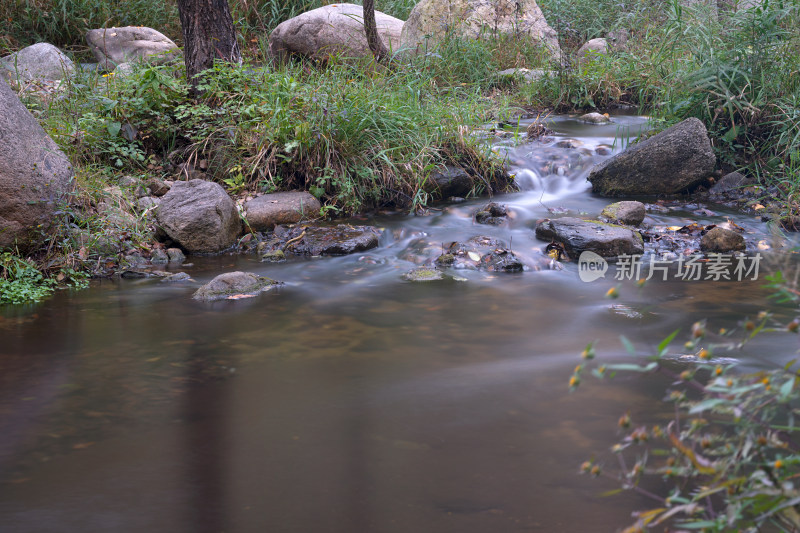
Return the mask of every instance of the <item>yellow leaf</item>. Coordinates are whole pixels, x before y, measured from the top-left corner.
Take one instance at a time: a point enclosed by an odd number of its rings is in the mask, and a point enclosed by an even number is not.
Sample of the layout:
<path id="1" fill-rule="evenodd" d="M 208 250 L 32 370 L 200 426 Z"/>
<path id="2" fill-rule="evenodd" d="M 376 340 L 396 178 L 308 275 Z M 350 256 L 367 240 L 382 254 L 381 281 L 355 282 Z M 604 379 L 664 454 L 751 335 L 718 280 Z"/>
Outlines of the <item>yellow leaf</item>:
<path id="1" fill-rule="evenodd" d="M 695 452 L 684 445 L 674 433 L 670 433 L 669 436 L 672 443 L 678 450 L 688 458 L 699 472 L 703 474 L 713 474 L 717 472 L 713 467 L 709 466 L 709 461 L 701 456 L 698 456 Z"/>

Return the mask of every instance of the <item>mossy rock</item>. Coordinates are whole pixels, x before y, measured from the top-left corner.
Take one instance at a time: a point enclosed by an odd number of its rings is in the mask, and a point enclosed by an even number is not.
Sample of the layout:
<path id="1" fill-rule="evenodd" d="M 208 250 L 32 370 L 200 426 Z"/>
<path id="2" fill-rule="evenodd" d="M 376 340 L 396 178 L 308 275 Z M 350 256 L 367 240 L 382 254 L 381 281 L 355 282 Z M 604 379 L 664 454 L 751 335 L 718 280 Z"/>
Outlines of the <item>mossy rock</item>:
<path id="1" fill-rule="evenodd" d="M 403 275 L 403 279 L 407 281 L 418 282 L 438 281 L 443 280 L 446 278 L 445 274 L 439 270 L 434 268 L 420 267 L 422 268 L 417 268 L 408 272 Z"/>
<path id="2" fill-rule="evenodd" d="M 234 299 L 252 297 L 273 287 L 281 284 L 281 282 L 252 273 L 236 271 L 219 275 L 206 284 L 201 287 L 193 294 L 192 298 L 197 300 L 206 301 L 211 301 L 223 299 Z"/>

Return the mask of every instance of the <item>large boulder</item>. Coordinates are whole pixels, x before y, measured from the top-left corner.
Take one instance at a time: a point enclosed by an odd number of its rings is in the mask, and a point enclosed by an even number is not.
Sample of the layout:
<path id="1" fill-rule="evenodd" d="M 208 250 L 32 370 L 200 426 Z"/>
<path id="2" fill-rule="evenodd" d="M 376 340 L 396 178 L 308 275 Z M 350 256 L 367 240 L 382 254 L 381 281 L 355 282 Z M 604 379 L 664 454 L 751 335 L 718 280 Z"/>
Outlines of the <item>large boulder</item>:
<path id="1" fill-rule="evenodd" d="M 68 159 L 4 81 L 0 79 L 0 161 L 0 249 L 17 246 L 24 252 L 38 243 L 39 238 L 53 220 L 57 206 L 66 200 L 72 188 L 73 171 Z"/>
<path id="2" fill-rule="evenodd" d="M 249 226 L 255 231 L 271 231 L 276 225 L 296 223 L 305 220 L 317 218 L 320 213 L 321 205 L 317 198 L 308 192 L 300 191 L 293 191 L 260 195 L 244 204 L 245 218 Z"/>
<path id="3" fill-rule="evenodd" d="M 608 159 L 594 167 L 588 176 L 593 192 L 608 196 L 676 194 L 693 188 L 712 175 L 716 161 L 704 124 L 696 118 L 689 118 L 644 141 L 637 143 L 615 156 Z"/>
<path id="4" fill-rule="evenodd" d="M 75 71 L 75 66 L 72 60 L 56 47 L 48 43 L 38 43 L 22 49 L 17 52 L 0 59 L 0 65 L 7 79 L 36 80 L 50 81 L 59 80 L 72 76 Z"/>
<path id="5" fill-rule="evenodd" d="M 402 29 L 401 41 L 402 47 L 423 52 L 431 48 L 431 45 L 441 41 L 447 34 L 463 38 L 477 39 L 483 36 L 502 36 L 527 37 L 546 46 L 555 59 L 559 60 L 561 55 L 557 34 L 548 24 L 541 10 L 534 0 L 423 0 L 414 7 Z"/>
<path id="6" fill-rule="evenodd" d="M 108 70 L 113 70 L 117 65 L 146 58 L 149 62 L 158 63 L 167 61 L 177 56 L 180 52 L 176 44 L 158 31 L 146 27 L 129 26 L 95 29 L 91 30 L 86 34 L 86 39 L 93 54 L 102 67 Z"/>
<path id="7" fill-rule="evenodd" d="M 283 22 L 274 29 L 269 38 L 270 51 L 278 58 L 286 59 L 291 53 L 323 61 L 334 55 L 340 55 L 346 57 L 371 57 L 372 54 L 366 40 L 363 21 L 363 8 L 358 5 L 344 3 L 324 6 L 307 12 Z M 387 48 L 393 51 L 399 46 L 403 21 L 380 12 L 375 12 L 377 30 Z"/>
<path id="8" fill-rule="evenodd" d="M 610 49 L 607 40 L 604 38 L 596 38 L 588 41 L 581 46 L 576 53 L 577 56 L 580 62 L 586 62 L 590 61 L 598 56 L 606 55 Z"/>
<path id="9" fill-rule="evenodd" d="M 627 255 L 642 254 L 644 250 L 643 239 L 638 232 L 619 226 L 569 217 L 550 220 L 546 219 L 540 222 L 536 228 L 536 237 L 542 240 L 561 243 L 568 254 L 575 258 L 585 251 L 591 251 L 603 257 L 613 257 L 621 255 Z"/>
<path id="10" fill-rule="evenodd" d="M 241 232 L 241 222 L 235 204 L 219 184 L 203 180 L 176 181 L 168 193 L 162 197 L 156 210 L 157 221 L 166 234 L 188 252 L 201 253 L 212 253 L 221 251 L 232 246 Z"/>

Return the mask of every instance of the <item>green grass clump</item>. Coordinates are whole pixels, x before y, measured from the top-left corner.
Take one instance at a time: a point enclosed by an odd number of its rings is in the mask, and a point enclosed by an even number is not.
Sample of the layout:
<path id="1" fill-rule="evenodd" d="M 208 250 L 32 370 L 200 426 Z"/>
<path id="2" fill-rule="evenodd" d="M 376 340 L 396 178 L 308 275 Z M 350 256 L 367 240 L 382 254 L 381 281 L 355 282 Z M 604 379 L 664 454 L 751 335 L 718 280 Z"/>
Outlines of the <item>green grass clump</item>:
<path id="1" fill-rule="evenodd" d="M 15 49 L 39 42 L 47 42 L 63 48 L 80 50 L 86 48 L 85 35 L 88 30 L 105 27 L 134 25 L 153 27 L 172 38 L 180 36 L 180 26 L 175 0 L 5 0 L 0 5 L 0 19 L 7 31 L 0 32 L 0 48 L 5 47 Z"/>
<path id="2" fill-rule="evenodd" d="M 207 177 L 226 185 L 231 192 L 306 189 L 327 202 L 326 210 L 348 214 L 380 206 L 420 207 L 429 202 L 431 187 L 425 184 L 432 172 L 446 164 L 459 165 L 478 172 L 493 189 L 506 188 L 505 176 L 486 148 L 465 131 L 493 118 L 493 103 L 482 95 L 482 83 L 462 83 L 441 87 L 432 81 L 431 71 L 440 67 L 423 65 L 404 71 L 371 71 L 363 65 L 346 62 L 319 68 L 300 63 L 266 68 L 220 64 L 205 73 L 200 86 L 204 94 L 200 101 L 190 100 L 182 66 L 143 66 L 128 77 L 117 79 L 113 76 L 80 79 L 73 85 L 71 98 L 52 101 L 38 110 L 50 133 L 79 166 L 100 165 L 130 171 L 203 160 L 207 163 Z"/>

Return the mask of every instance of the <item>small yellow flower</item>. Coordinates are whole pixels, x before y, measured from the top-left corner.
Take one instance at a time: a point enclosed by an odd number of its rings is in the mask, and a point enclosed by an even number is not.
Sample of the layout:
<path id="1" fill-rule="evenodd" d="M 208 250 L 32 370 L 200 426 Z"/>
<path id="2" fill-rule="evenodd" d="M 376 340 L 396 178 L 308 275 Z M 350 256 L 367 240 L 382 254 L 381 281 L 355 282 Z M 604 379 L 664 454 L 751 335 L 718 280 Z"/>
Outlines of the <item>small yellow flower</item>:
<path id="1" fill-rule="evenodd" d="M 699 359 L 706 360 L 710 359 L 711 355 L 710 351 L 706 349 L 701 349 L 697 356 Z"/>
<path id="2" fill-rule="evenodd" d="M 608 298 L 615 299 L 619 297 L 619 292 L 617 288 L 616 287 L 612 287 L 607 291 L 605 296 Z"/>
<path id="3" fill-rule="evenodd" d="M 721 366 L 719 365 L 717 365 L 714 372 L 715 372 L 715 375 L 720 376 L 723 372 L 723 370 Z"/>
<path id="4" fill-rule="evenodd" d="M 570 377 L 569 384 L 570 387 L 575 387 L 580 384 L 580 379 L 575 375 L 574 375 Z"/>
<path id="5" fill-rule="evenodd" d="M 774 467 L 775 469 L 779 469 L 783 467 L 783 463 L 782 460 L 779 459 L 774 462 Z"/>

